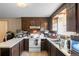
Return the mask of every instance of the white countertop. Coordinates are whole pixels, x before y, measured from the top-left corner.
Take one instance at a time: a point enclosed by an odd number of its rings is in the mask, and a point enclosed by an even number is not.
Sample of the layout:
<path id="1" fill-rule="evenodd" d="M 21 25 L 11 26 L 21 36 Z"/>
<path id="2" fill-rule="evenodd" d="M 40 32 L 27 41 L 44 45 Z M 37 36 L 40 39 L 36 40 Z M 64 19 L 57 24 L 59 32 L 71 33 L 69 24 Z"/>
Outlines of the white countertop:
<path id="1" fill-rule="evenodd" d="M 28 38 L 29 37 L 24 37 L 22 38 L 14 38 L 5 42 L 0 43 L 0 48 L 11 48 L 22 40 L 26 38 L 27 40 Z"/>
<path id="2" fill-rule="evenodd" d="M 20 38 L 14 38 L 5 42 L 0 43 L 0 48 L 11 48 L 18 43 L 24 39 L 29 39 L 29 37 L 24 37 Z M 69 56 L 71 55 L 66 51 L 64 51 L 66 50 L 62 48 L 60 49 L 58 45 L 51 41 L 51 38 L 42 37 L 39 39 L 46 39 L 50 42 L 59 50 L 60 50 L 64 55 Z"/>
<path id="3" fill-rule="evenodd" d="M 65 55 L 68 56 L 72 55 L 70 54 L 63 48 L 60 49 L 59 47 L 55 42 L 51 41 L 52 39 L 51 38 L 47 38 L 48 41 L 52 43 L 55 47 Z"/>
<path id="4" fill-rule="evenodd" d="M 14 38 L 9 40 L 5 42 L 0 43 L 0 48 L 11 48 L 18 43 L 24 39 L 29 39 L 29 37 L 23 37 L 21 38 Z M 39 39 L 45 39 L 45 36 L 44 38 L 42 37 Z"/>

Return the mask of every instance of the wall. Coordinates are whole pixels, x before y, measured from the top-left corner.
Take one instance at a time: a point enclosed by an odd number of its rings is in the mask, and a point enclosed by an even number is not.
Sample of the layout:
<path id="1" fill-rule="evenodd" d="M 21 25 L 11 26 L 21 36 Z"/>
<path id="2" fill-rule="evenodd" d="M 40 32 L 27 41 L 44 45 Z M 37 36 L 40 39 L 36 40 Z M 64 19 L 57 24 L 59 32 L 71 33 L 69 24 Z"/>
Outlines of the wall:
<path id="1" fill-rule="evenodd" d="M 21 29 L 21 18 L 14 18 L 10 19 L 0 19 L 0 42 L 3 42 L 4 37 L 6 32 L 9 31 L 11 31 L 15 33 L 17 29 Z"/>
<path id="2" fill-rule="evenodd" d="M 11 31 L 16 32 L 17 29 L 21 29 L 21 19 L 19 18 L 15 19 L 10 19 L 6 20 L 8 21 L 8 31 Z"/>

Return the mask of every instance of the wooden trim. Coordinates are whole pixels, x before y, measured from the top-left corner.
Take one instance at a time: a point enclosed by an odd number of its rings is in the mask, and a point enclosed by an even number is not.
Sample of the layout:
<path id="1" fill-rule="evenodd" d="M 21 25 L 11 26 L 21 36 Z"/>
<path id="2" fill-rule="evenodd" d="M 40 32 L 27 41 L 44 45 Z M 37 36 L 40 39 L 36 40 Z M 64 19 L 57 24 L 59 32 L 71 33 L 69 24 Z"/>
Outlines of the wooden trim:
<path id="1" fill-rule="evenodd" d="M 1 55 L 1 47 L 0 49 L 0 57 Z"/>

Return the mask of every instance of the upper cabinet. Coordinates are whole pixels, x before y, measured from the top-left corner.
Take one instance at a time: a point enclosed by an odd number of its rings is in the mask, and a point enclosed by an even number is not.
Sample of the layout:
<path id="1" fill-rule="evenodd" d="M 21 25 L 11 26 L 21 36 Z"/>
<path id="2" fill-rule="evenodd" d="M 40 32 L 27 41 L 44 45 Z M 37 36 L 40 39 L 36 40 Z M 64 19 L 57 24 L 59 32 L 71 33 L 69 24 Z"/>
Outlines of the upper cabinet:
<path id="1" fill-rule="evenodd" d="M 35 27 L 40 27 L 40 30 L 48 29 L 48 19 L 50 18 L 46 17 L 22 17 L 22 30 L 31 31 L 33 29 L 34 29 L 33 26 Z M 35 30 L 36 29 L 38 28 L 35 28 Z M 32 28 L 30 28 L 31 26 Z"/>
<path id="2" fill-rule="evenodd" d="M 51 16 L 52 17 L 52 20 L 53 22 L 52 22 L 52 30 L 56 30 L 57 27 L 57 31 L 58 33 L 62 33 L 63 34 L 64 33 L 64 34 L 68 32 L 79 32 L 79 27 L 78 26 L 79 26 L 79 20 L 77 20 L 77 15 L 79 15 L 79 11 L 78 10 L 79 10 L 79 4 L 77 6 L 76 3 L 65 3 L 65 4 L 63 4 L 62 6 L 59 7 L 59 9 L 56 10 L 53 15 Z M 56 22 L 54 23 L 55 20 L 57 20 L 57 26 L 56 26 Z M 77 11 L 78 11 L 78 14 L 77 14 Z M 79 16 L 78 19 L 79 19 Z M 76 22 L 78 22 L 76 23 Z M 77 7 L 78 7 L 78 8 Z M 78 24 L 77 24 L 78 23 Z"/>
<path id="3" fill-rule="evenodd" d="M 79 4 L 77 4 L 77 33 L 79 33 Z"/>
<path id="4" fill-rule="evenodd" d="M 67 31 L 72 32 L 76 32 L 76 4 L 72 3 L 68 3 L 70 4 L 66 4 L 67 14 Z"/>

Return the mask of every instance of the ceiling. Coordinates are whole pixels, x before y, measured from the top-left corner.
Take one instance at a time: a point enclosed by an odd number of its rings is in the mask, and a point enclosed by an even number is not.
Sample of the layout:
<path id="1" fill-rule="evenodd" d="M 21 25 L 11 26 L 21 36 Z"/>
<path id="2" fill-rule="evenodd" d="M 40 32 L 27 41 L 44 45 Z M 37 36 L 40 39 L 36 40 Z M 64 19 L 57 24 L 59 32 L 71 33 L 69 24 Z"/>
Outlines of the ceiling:
<path id="1" fill-rule="evenodd" d="M 27 6 L 24 8 L 20 8 L 15 4 L 17 3 L 0 3 L 0 18 L 9 18 L 13 17 L 11 18 L 16 17 L 49 17 L 52 13 L 53 15 L 53 11 L 54 13 L 56 9 L 60 6 L 61 6 L 62 3 L 29 3 L 28 6 Z"/>

